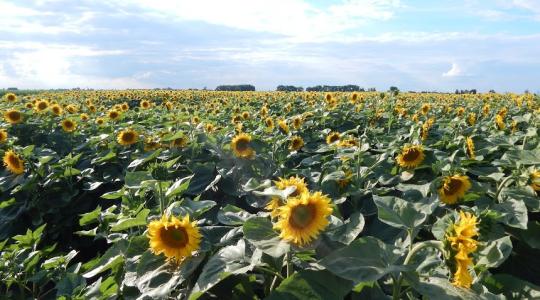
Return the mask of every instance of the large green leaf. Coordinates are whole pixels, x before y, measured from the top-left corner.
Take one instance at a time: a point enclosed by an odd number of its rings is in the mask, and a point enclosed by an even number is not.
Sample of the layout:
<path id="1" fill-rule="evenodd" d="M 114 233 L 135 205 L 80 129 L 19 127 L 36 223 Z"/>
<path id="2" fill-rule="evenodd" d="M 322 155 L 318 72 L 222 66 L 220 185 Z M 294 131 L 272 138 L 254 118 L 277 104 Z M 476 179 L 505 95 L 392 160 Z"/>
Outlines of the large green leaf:
<path id="1" fill-rule="evenodd" d="M 247 240 L 265 253 L 274 257 L 279 257 L 285 254 L 290 248 L 288 243 L 279 238 L 278 234 L 273 230 L 272 223 L 266 218 L 260 217 L 256 217 L 248 220 L 244 223 L 243 228 L 244 235 Z"/>
<path id="2" fill-rule="evenodd" d="M 318 299 L 322 300 L 329 299 L 342 299 L 349 293 L 353 286 L 351 281 L 340 278 L 325 270 L 318 271 L 310 270 L 303 270 L 284 280 L 267 299 L 270 300 L 284 300 L 307 299 Z"/>
<path id="3" fill-rule="evenodd" d="M 421 202 L 413 202 L 401 199 L 397 197 L 389 196 L 381 197 L 373 194 L 373 199 L 378 209 L 378 217 L 382 222 L 395 227 L 406 229 L 411 229 L 419 226 L 425 222 L 429 216 L 434 211 L 438 204 L 436 201 L 429 200 Z"/>
<path id="4" fill-rule="evenodd" d="M 503 263 L 508 257 L 512 251 L 512 245 L 509 235 L 502 238 L 488 243 L 479 253 L 479 258 L 476 264 L 479 265 L 483 265 L 488 268 L 493 268 L 497 267 Z"/>
<path id="5" fill-rule="evenodd" d="M 340 242 L 348 245 L 358 236 L 363 229 L 365 222 L 364 218 L 362 214 L 358 212 L 351 215 L 348 219 L 339 226 L 334 227 L 329 229 L 325 232 L 332 240 Z"/>
<path id="6" fill-rule="evenodd" d="M 507 274 L 496 274 L 491 276 L 484 279 L 485 284 L 491 292 L 498 294 L 502 294 L 509 299 L 540 299 L 540 286 L 536 285 Z"/>
<path id="7" fill-rule="evenodd" d="M 386 244 L 379 240 L 371 237 L 363 237 L 353 242 L 349 245 L 333 252 L 318 263 L 323 266 L 328 270 L 341 277 L 352 281 L 356 284 L 361 282 L 378 280 L 385 275 L 394 272 L 406 270 L 405 266 L 395 265 L 395 263 L 399 257 L 396 247 Z"/>

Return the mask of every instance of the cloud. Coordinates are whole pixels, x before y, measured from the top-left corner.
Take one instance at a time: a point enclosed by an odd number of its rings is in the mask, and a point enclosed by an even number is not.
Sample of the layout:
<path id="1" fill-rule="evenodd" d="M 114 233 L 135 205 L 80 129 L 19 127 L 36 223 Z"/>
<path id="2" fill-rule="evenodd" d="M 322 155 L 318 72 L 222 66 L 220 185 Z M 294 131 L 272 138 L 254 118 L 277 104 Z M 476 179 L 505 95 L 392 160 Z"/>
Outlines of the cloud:
<path id="1" fill-rule="evenodd" d="M 441 75 L 444 77 L 453 77 L 462 76 L 463 74 L 463 72 L 459 65 L 456 63 L 452 63 L 451 69 Z"/>

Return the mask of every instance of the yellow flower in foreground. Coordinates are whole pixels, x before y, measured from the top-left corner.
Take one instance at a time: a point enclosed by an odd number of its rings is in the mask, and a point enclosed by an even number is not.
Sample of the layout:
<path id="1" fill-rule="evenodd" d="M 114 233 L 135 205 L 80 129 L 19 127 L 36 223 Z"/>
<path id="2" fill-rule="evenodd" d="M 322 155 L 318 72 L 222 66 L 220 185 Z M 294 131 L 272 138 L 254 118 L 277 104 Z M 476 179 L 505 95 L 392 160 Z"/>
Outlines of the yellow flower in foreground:
<path id="1" fill-rule="evenodd" d="M 14 102 L 17 98 L 17 96 L 15 94 L 11 93 L 7 93 L 5 96 L 6 100 L 10 102 Z"/>
<path id="2" fill-rule="evenodd" d="M 396 157 L 396 161 L 398 165 L 404 168 L 414 168 L 418 166 L 422 163 L 425 158 L 425 154 L 421 145 L 414 145 L 408 146 L 403 147 L 401 153 Z"/>
<path id="3" fill-rule="evenodd" d="M 320 192 L 311 193 L 306 192 L 297 197 L 293 198 L 289 198 L 286 204 L 279 208 L 279 217 L 278 222 L 274 225 L 274 229 L 280 230 L 280 238 L 300 246 L 307 244 L 318 237 L 319 233 L 327 227 L 329 222 L 327 218 L 333 211 L 329 198 Z"/>
<path id="4" fill-rule="evenodd" d="M 274 182 L 278 189 L 283 190 L 294 185 L 295 189 L 288 197 L 295 197 L 303 193 L 308 192 L 307 184 L 305 183 L 304 179 L 297 176 L 291 176 L 289 179 L 279 178 L 279 180 Z M 266 207 L 267 210 L 271 211 L 271 216 L 274 218 L 279 215 L 279 207 L 283 205 L 281 199 L 277 197 L 273 197 L 269 202 Z"/>
<path id="5" fill-rule="evenodd" d="M 460 211 L 459 221 L 452 225 L 451 233 L 446 238 L 450 244 L 451 247 L 454 254 L 455 265 L 455 269 L 453 281 L 454 285 L 470 289 L 473 279 L 469 271 L 469 267 L 473 266 L 473 260 L 469 255 L 477 250 L 477 240 L 474 238 L 478 236 L 478 230 L 477 226 L 478 222 L 476 216 L 467 212 Z"/>
<path id="6" fill-rule="evenodd" d="M 8 123 L 13 124 L 17 124 L 21 122 L 22 122 L 22 113 L 15 109 L 10 109 L 4 113 L 4 118 Z"/>
<path id="7" fill-rule="evenodd" d="M 330 145 L 331 144 L 340 140 L 340 133 L 336 132 L 332 132 L 328 134 L 326 138 L 326 143 Z"/>
<path id="8" fill-rule="evenodd" d="M 304 143 L 303 139 L 299 136 L 293 136 L 290 141 L 289 148 L 289 150 L 293 151 L 297 151 L 301 149 L 304 145 Z"/>
<path id="9" fill-rule="evenodd" d="M 2 143 L 6 141 L 8 137 L 8 134 L 6 130 L 4 129 L 0 129 L 0 143 Z"/>
<path id="10" fill-rule="evenodd" d="M 536 171 L 532 172 L 530 176 L 531 184 L 530 186 L 536 191 L 540 191 L 540 170 L 534 170 Z"/>
<path id="11" fill-rule="evenodd" d="M 62 121 L 61 124 L 62 127 L 65 132 L 72 132 L 76 129 L 77 123 L 69 119 L 66 119 Z"/>
<path id="12" fill-rule="evenodd" d="M 3 162 L 7 169 L 12 173 L 18 175 L 23 173 L 24 171 L 24 162 L 13 150 L 9 150 L 4 154 L 3 158 Z"/>
<path id="13" fill-rule="evenodd" d="M 464 175 L 457 174 L 452 176 L 448 176 L 444 178 L 441 186 L 438 191 L 441 201 L 447 204 L 455 204 L 458 200 L 464 196 L 467 191 L 472 187 L 471 183 L 468 177 Z"/>
<path id="14" fill-rule="evenodd" d="M 35 108 L 37 111 L 38 112 L 44 112 L 49 106 L 49 102 L 46 100 L 40 100 L 36 102 Z"/>
<path id="15" fill-rule="evenodd" d="M 163 253 L 167 259 L 178 263 L 191 256 L 193 252 L 198 250 L 200 245 L 201 235 L 195 223 L 190 221 L 189 216 L 180 219 L 173 216 L 169 218 L 164 216 L 159 220 L 152 221 L 148 225 L 148 234 L 150 249 L 156 255 Z"/>
<path id="16" fill-rule="evenodd" d="M 237 157 L 250 159 L 254 157 L 255 155 L 255 151 L 251 148 L 250 144 L 252 139 L 250 135 L 243 133 L 241 133 L 236 136 L 235 136 L 231 142 L 231 148 Z"/>
<path id="17" fill-rule="evenodd" d="M 128 146 L 133 144 L 137 142 L 139 137 L 137 132 L 131 129 L 126 129 L 122 131 L 117 135 L 117 139 L 118 143 L 124 146 Z"/>

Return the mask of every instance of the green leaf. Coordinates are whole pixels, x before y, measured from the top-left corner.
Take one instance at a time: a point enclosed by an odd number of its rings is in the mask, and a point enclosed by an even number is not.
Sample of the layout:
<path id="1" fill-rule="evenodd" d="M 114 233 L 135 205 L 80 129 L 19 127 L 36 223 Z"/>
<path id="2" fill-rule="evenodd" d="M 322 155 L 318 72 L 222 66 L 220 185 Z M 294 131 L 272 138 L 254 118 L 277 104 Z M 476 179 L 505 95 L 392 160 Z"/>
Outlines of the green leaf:
<path id="1" fill-rule="evenodd" d="M 166 197 L 171 197 L 175 196 L 179 194 L 181 195 L 182 194 L 188 189 L 190 182 L 193 177 L 194 176 L 189 176 L 180 179 L 173 183 L 168 189 L 165 194 Z"/>
<path id="2" fill-rule="evenodd" d="M 521 229 L 509 228 L 510 233 L 515 236 L 521 241 L 528 245 L 532 248 L 536 249 L 540 249 L 540 222 L 536 221 L 529 221 L 527 225 L 527 229 L 525 230 Z"/>
<path id="3" fill-rule="evenodd" d="M 67 273 L 56 285 L 56 291 L 57 289 L 56 297 L 65 296 L 71 296 L 82 290 L 86 286 L 86 282 L 85 278 L 78 274 L 71 273 Z"/>
<path id="4" fill-rule="evenodd" d="M 342 299 L 349 293 L 353 286 L 351 281 L 340 278 L 325 270 L 318 271 L 310 270 L 304 270 L 294 274 L 282 282 L 270 295 L 267 299 L 270 300 L 285 300 L 308 299 L 318 299 L 322 300 L 329 299 Z"/>
<path id="5" fill-rule="evenodd" d="M 438 204 L 436 201 L 428 202 L 412 202 L 401 199 L 397 197 L 389 196 L 381 197 L 373 194 L 373 199 L 378 209 L 378 218 L 383 222 L 391 226 L 406 229 L 411 229 L 419 226 L 424 223 L 433 212 Z"/>
<path id="6" fill-rule="evenodd" d="M 493 268 L 497 267 L 503 263 L 508 257 L 512 251 L 512 245 L 509 235 L 502 238 L 491 242 L 485 247 L 479 251 L 479 258 L 476 264 L 479 265 L 483 265 L 488 268 Z"/>
<path id="7" fill-rule="evenodd" d="M 521 187 L 513 187 L 509 188 L 507 187 L 503 188 L 500 194 L 501 198 L 505 200 L 511 199 L 517 201 L 523 201 L 526 205 L 531 211 L 536 212 L 540 211 L 540 198 L 536 196 L 536 192 L 529 186 L 523 186 Z"/>
<path id="8" fill-rule="evenodd" d="M 138 171 L 134 172 L 127 172 L 125 176 L 125 185 L 127 188 L 138 189 L 141 187 L 141 183 L 144 181 L 153 179 L 151 175 L 146 171 Z"/>
<path id="9" fill-rule="evenodd" d="M 84 226 L 91 223 L 98 222 L 98 217 L 100 216 L 101 210 L 101 208 L 102 207 L 98 206 L 92 211 L 81 215 L 81 217 L 79 221 L 79 225 Z"/>
<path id="10" fill-rule="evenodd" d="M 191 300 L 197 299 L 203 295 L 208 290 L 230 275 L 237 274 L 243 274 L 251 270 L 260 263 L 261 251 L 258 255 L 254 255 L 246 246 L 244 240 L 239 240 L 236 245 L 228 246 L 221 249 L 213 256 L 209 260 L 205 265 L 192 291 L 188 298 Z"/>
<path id="11" fill-rule="evenodd" d="M 372 237 L 363 237 L 353 242 L 349 245 L 333 252 L 321 260 L 319 264 L 323 266 L 334 274 L 346 279 L 351 280 L 356 284 L 367 281 L 374 281 L 379 279 L 389 273 L 406 270 L 405 266 L 393 265 L 400 256 L 396 253 L 397 248 L 391 245 L 388 245 L 377 239 Z"/>
<path id="12" fill-rule="evenodd" d="M 2 201 L 1 203 L 0 201 L 0 209 L 6 208 L 16 203 L 16 199 L 14 198 L 10 198 L 10 199 Z"/>
<path id="13" fill-rule="evenodd" d="M 540 286 L 536 285 L 507 274 L 496 274 L 489 277 L 485 278 L 484 283 L 487 288 L 492 292 L 498 294 L 502 294 L 509 299 L 540 299 Z"/>
<path id="14" fill-rule="evenodd" d="M 492 207 L 493 210 L 499 212 L 501 215 L 501 222 L 509 226 L 522 229 L 526 229 L 528 220 L 528 214 L 526 206 L 524 202 L 519 200 L 511 199 L 507 199 L 505 202 L 496 204 Z"/>
<path id="15" fill-rule="evenodd" d="M 179 201 L 172 202 L 166 210 L 168 215 L 183 216 L 190 215 L 193 219 L 197 218 L 216 205 L 216 202 L 209 200 L 205 200 L 195 201 L 187 199 L 183 199 Z"/>
<path id="16" fill-rule="evenodd" d="M 501 157 L 500 161 L 510 164 L 514 164 L 518 163 L 522 165 L 540 165 L 540 149 L 528 150 L 521 150 L 513 149 L 508 151 Z"/>
<path id="17" fill-rule="evenodd" d="M 232 205 L 228 204 L 225 207 L 221 208 L 217 215 L 218 220 L 221 224 L 235 226 L 244 224 L 247 220 L 253 216 L 253 215 L 242 209 Z"/>
<path id="18" fill-rule="evenodd" d="M 106 199 L 112 200 L 115 199 L 121 198 L 124 194 L 125 193 L 124 188 L 121 188 L 120 190 L 108 192 L 101 195 L 101 198 Z"/>
<path id="19" fill-rule="evenodd" d="M 365 224 L 364 218 L 362 214 L 358 212 L 351 215 L 342 225 L 329 229 L 324 233 L 329 236 L 332 240 L 340 242 L 347 245 L 351 243 L 360 233 L 363 229 Z"/>
<path id="20" fill-rule="evenodd" d="M 147 225 L 147 217 L 151 210 L 147 209 L 142 209 L 136 216 L 132 218 L 122 219 L 117 222 L 111 226 L 111 231 L 115 232 L 117 231 L 121 231 L 134 227 L 139 226 L 143 226 Z"/>
<path id="21" fill-rule="evenodd" d="M 243 230 L 245 238 L 256 247 L 260 249 L 265 253 L 273 257 L 282 257 L 290 248 L 288 243 L 279 238 L 278 234 L 273 229 L 272 222 L 266 218 L 260 217 L 256 217 L 247 220 L 243 226 Z"/>
<path id="22" fill-rule="evenodd" d="M 490 299 L 486 297 L 477 294 L 470 289 L 463 288 L 454 286 L 447 278 L 435 277 L 422 278 L 421 280 L 415 279 L 411 279 L 411 276 L 407 276 L 407 280 L 415 290 L 428 299 L 449 300 L 459 300 L 466 299 L 477 300 Z"/>

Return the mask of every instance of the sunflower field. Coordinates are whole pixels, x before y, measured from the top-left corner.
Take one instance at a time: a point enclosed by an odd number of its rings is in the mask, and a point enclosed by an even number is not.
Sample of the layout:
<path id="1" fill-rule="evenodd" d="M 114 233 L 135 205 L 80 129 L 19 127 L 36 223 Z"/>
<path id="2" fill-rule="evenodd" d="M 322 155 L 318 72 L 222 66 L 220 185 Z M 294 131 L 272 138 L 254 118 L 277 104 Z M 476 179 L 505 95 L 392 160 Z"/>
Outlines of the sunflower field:
<path id="1" fill-rule="evenodd" d="M 44 91 L 22 95 L 8 93 L 0 99 L 0 259 L 0 298 L 13 299 L 540 299 L 540 96 L 532 94 L 490 94 L 468 95 L 402 93 L 168 91 L 164 90 L 80 91 Z"/>

